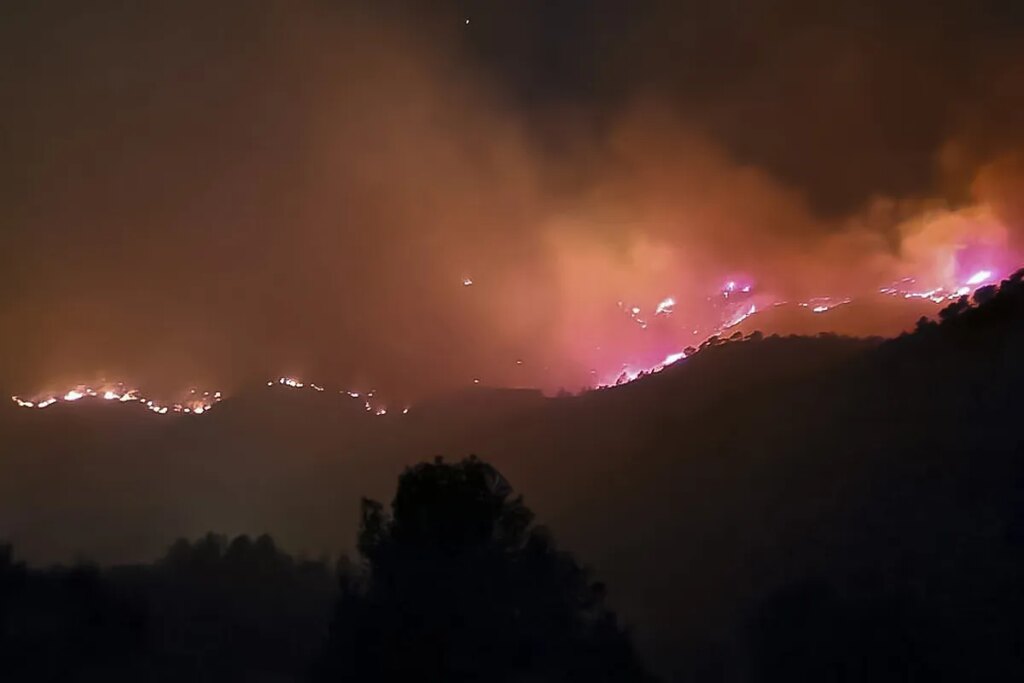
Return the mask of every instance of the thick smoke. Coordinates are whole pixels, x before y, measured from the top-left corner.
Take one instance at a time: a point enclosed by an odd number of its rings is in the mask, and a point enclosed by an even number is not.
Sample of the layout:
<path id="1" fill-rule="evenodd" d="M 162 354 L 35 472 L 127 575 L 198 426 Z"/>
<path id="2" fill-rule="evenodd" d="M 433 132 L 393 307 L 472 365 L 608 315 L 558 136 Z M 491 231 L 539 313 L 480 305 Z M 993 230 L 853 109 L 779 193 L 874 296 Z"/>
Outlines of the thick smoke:
<path id="1" fill-rule="evenodd" d="M 373 12 L 319 3 L 150 3 L 10 8 L 4 31 L 5 141 L 1 380 L 19 393 L 107 376 L 174 391 L 194 382 L 229 387 L 284 373 L 409 396 L 470 383 L 574 388 L 615 373 L 622 363 L 651 361 L 698 337 L 721 312 L 707 307 L 726 281 L 740 279 L 770 299 L 859 296 L 909 276 L 926 288 L 958 286 L 972 269 L 1010 270 L 1020 245 L 1022 166 L 1015 141 L 981 125 L 986 111 L 1002 126 L 1012 123 L 987 106 L 1020 81 L 1012 68 L 965 64 L 968 73 L 989 69 L 992 85 L 952 116 L 924 108 L 917 127 L 864 108 L 895 92 L 887 68 L 905 64 L 886 48 L 859 55 L 850 34 L 833 41 L 811 30 L 763 60 L 696 73 L 691 65 L 676 70 L 657 31 L 666 7 L 640 13 L 622 29 L 620 48 L 600 51 L 599 72 L 560 72 L 573 83 L 596 79 L 595 92 L 535 93 L 526 87 L 530 64 L 506 63 L 480 48 L 508 38 L 490 14 L 466 26 L 459 14 L 390 5 Z M 750 25 L 706 18 L 724 53 Z M 875 155 L 846 155 L 835 128 L 846 125 Z M 768 44 L 802 25 L 766 25 L 755 43 Z M 934 43 L 928 35 L 910 69 L 936 77 L 924 64 Z M 675 306 L 655 320 L 656 305 L 671 296 Z M 650 50 L 626 50 L 639 37 L 650 38 Z M 813 70 L 799 55 L 822 50 Z M 626 88 L 621 74 L 633 74 L 642 87 Z M 811 85 L 844 81 L 812 96 Z M 923 166 L 934 180 L 910 181 Z M 533 75 L 550 90 L 558 77 Z M 599 53 L 579 52 L 581 64 Z"/>

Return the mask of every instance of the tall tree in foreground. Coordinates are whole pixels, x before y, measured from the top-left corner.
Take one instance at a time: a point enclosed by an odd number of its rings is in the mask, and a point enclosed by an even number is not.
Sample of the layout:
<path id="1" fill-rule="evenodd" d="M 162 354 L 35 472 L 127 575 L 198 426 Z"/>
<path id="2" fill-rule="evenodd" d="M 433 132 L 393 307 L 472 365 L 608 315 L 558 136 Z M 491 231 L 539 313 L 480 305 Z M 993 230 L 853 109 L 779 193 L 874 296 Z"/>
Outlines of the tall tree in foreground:
<path id="1" fill-rule="evenodd" d="M 325 680 L 366 681 L 391 680 L 444 681 L 649 681 L 615 615 L 603 606 L 603 586 L 590 582 L 586 573 L 568 554 L 557 551 L 546 531 L 533 525 L 533 515 L 495 469 L 473 456 L 453 465 L 440 460 L 407 469 L 400 479 L 390 516 L 379 502 L 364 499 L 358 545 L 364 571 L 342 574 L 342 589 L 326 652 L 317 673 Z"/>

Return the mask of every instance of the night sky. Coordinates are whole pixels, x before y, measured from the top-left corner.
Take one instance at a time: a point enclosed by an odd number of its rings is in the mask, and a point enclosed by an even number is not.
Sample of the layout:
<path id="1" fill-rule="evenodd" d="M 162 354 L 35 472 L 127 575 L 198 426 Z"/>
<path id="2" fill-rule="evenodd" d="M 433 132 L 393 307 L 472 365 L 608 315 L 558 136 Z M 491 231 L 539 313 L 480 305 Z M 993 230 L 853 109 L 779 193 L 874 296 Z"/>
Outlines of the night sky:
<path id="1" fill-rule="evenodd" d="M 30 679 L 166 680 L 299 678 L 349 636 L 352 653 L 424 673 L 419 680 L 563 680 L 572 666 L 636 655 L 665 681 L 1022 680 L 1024 455 L 1020 435 L 1024 321 L 1024 2 L 1005 0 L 174 0 L 6 0 L 0 7 L 0 680 L 12 679 L 16 658 Z M 617 638 L 571 648 L 546 671 L 536 663 L 589 629 Z M 493 666 L 509 651 L 516 675 Z M 617 617 L 590 611 L 606 597 Z"/>
<path id="2" fill-rule="evenodd" d="M 172 392 L 196 384 L 228 389 L 283 374 L 412 397 L 473 382 L 504 386 L 579 387 L 682 348 L 695 326 L 711 326 L 707 302 L 737 277 L 770 300 L 858 296 L 910 276 L 924 289 L 960 286 L 978 269 L 1004 275 L 1016 265 L 1024 228 L 1024 10 L 1014 2 L 644 2 L 522 0 L 485 2 L 15 2 L 0 8 L 0 207 L 0 385 L 24 396 L 105 377 Z M 648 317 L 667 296 L 676 302 L 669 321 L 637 333 L 632 306 Z"/>

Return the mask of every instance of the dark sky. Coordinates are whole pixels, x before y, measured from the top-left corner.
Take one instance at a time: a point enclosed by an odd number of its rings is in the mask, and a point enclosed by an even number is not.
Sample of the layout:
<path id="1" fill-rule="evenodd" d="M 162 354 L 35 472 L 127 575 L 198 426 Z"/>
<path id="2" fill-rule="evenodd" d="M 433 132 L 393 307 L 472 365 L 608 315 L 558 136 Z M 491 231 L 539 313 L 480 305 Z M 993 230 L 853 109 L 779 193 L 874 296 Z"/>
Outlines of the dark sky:
<path id="1" fill-rule="evenodd" d="M 594 364 L 630 352 L 617 301 L 651 307 L 664 296 L 699 303 L 729 273 L 742 273 L 781 293 L 846 295 L 907 274 L 946 283 L 958 249 L 1011 249 L 1020 230 L 1024 91 L 1024 10 L 1013 2 L 644 2 L 511 0 L 490 2 L 14 2 L 0 8 L 0 142 L 4 158 L 0 179 L 0 383 L 20 393 L 101 376 L 174 389 L 195 381 L 227 386 L 282 373 L 413 394 L 481 379 L 493 384 L 581 384 Z"/>
<path id="2" fill-rule="evenodd" d="M 660 1 L 621 2 L 610 0 L 545 1 L 453 3 L 473 22 L 463 38 L 490 78 L 529 112 L 563 106 L 574 108 L 574 114 L 594 117 L 593 126 L 611 120 L 642 97 L 654 98 L 728 148 L 741 162 L 755 164 L 803 190 L 816 209 L 834 213 L 856 209 L 872 194 L 903 195 L 933 192 L 939 180 L 935 157 L 943 145 L 958 137 L 981 157 L 998 150 L 1020 125 L 1021 34 L 1024 29 L 1024 10 L 1019 3 L 934 1 L 778 2 L 744 0 L 707 3 Z"/>

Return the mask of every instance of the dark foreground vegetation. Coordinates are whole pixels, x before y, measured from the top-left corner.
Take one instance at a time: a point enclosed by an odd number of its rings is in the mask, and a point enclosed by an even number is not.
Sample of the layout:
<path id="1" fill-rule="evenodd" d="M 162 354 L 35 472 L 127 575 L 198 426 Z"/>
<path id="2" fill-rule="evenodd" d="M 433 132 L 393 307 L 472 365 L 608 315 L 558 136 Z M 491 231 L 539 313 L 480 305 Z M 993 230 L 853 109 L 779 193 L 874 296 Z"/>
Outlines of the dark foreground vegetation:
<path id="1" fill-rule="evenodd" d="M 363 431 L 345 448 L 370 448 L 369 457 L 320 461 L 294 452 L 286 470 L 272 454 L 246 461 L 250 472 L 285 473 L 279 495 L 341 499 L 342 487 L 393 478 L 411 452 L 481 452 L 522 490 L 566 545 L 610 583 L 609 602 L 621 613 L 647 663 L 664 679 L 686 681 L 1024 681 L 1024 396 L 1024 278 L 1019 274 L 945 309 L 937 321 L 922 321 L 914 332 L 890 341 L 760 337 L 710 343 L 688 362 L 614 390 L 558 399 L 525 396 L 471 397 L 467 405 L 424 405 L 387 433 Z M 558 552 L 490 466 L 468 460 L 457 465 L 426 464 L 405 471 L 391 509 L 364 502 L 356 561 L 339 567 L 285 556 L 268 538 L 180 542 L 153 565 L 111 568 L 27 569 L 8 553 L 0 561 L 3 680 L 642 680 L 646 675 L 623 631 L 576 562 Z M 176 502 L 189 489 L 191 503 L 224 491 L 203 480 L 204 473 L 239 472 L 237 460 L 205 450 L 182 466 L 183 454 L 207 442 L 172 425 L 150 444 L 139 491 L 158 470 Z M 306 409 L 274 421 L 250 419 L 240 403 L 189 429 L 246 453 L 293 443 L 296 431 L 322 428 Z M 3 511 L 31 517 L 27 504 L 15 506 L 19 468 L 5 467 Z M 80 489 L 94 498 L 99 484 L 85 485 L 107 451 L 96 445 L 81 458 Z M 341 515 L 331 514 L 284 539 L 337 531 Z M 307 464 L 313 476 L 296 483 L 295 463 Z M 168 486 L 178 470 L 183 467 L 189 485 Z M 114 462 L 125 467 L 142 460 L 131 453 Z M 93 528 L 80 521 L 73 527 L 87 536 Z M 84 493 L 73 509 L 89 510 Z M 337 428 L 342 440 L 355 422 Z M 51 452 L 46 466 L 64 462 Z M 131 529 L 131 519 L 110 522 Z"/>
<path id="2" fill-rule="evenodd" d="M 335 573 L 325 561 L 298 561 L 278 549 L 270 537 L 227 539 L 211 534 L 196 542 L 177 541 L 162 560 L 150 565 L 102 570 L 89 566 L 34 571 L 13 561 L 9 545 L 0 552 L 0 676 L 4 681 L 266 681 L 289 680 L 344 681 L 649 681 L 616 617 L 603 605 L 604 591 L 568 554 L 557 551 L 545 529 L 533 525 L 533 516 L 496 470 L 473 457 L 456 464 L 437 462 L 412 467 L 402 475 L 390 516 L 376 501 L 364 500 L 358 545 L 361 562 L 353 566 L 342 560 Z"/>
<path id="3" fill-rule="evenodd" d="M 280 551 L 269 537 L 225 539 L 212 534 L 194 543 L 178 541 L 164 558 L 152 564 L 101 569 L 87 565 L 36 571 L 12 561 L 9 547 L 0 562 L 3 586 L 0 599 L 2 679 L 18 681 L 293 680 L 317 653 L 335 592 L 331 569 L 323 562 L 299 562 Z"/>

